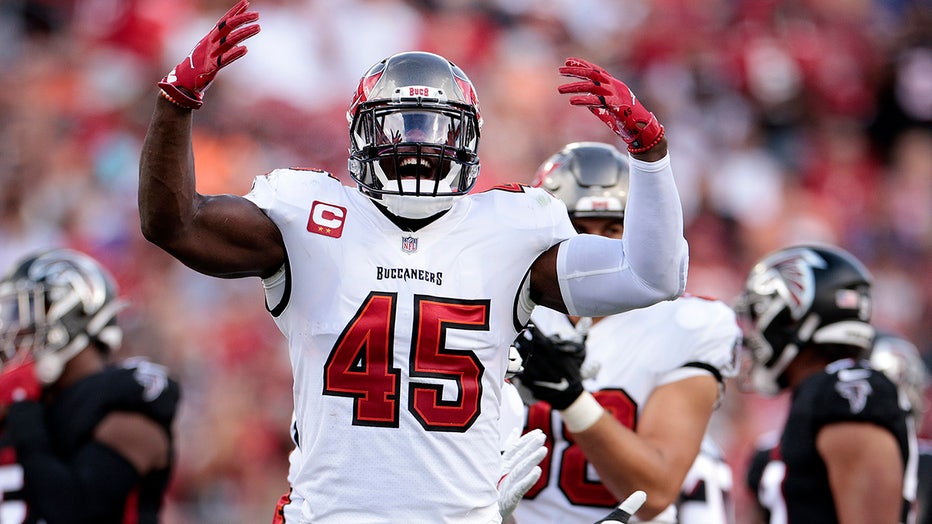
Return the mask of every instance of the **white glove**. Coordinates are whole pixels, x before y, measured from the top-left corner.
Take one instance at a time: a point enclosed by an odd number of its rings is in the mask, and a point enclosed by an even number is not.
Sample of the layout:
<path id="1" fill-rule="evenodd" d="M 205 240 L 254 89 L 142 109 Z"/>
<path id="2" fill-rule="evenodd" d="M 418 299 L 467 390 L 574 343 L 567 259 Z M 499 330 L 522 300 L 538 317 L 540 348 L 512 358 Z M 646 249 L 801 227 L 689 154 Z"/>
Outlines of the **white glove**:
<path id="1" fill-rule="evenodd" d="M 502 475 L 498 483 L 499 497 L 499 509 L 503 520 L 509 519 L 523 496 L 540 477 L 542 472 L 538 464 L 547 455 L 547 449 L 544 445 L 546 438 L 545 434 L 539 429 L 535 429 L 519 437 L 520 431 L 516 429 L 508 440 L 502 456 Z"/>
<path id="2" fill-rule="evenodd" d="M 626 524 L 631 516 L 641 507 L 646 500 L 646 492 L 638 490 L 630 495 L 611 513 L 594 524 Z"/>

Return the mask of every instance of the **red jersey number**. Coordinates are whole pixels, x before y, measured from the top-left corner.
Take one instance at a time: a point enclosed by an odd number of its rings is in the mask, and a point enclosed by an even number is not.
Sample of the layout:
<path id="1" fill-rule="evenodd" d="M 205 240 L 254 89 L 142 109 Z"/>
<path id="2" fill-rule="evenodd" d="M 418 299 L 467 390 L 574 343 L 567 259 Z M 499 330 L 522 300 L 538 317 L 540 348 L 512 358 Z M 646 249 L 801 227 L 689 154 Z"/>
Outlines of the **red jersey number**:
<path id="1" fill-rule="evenodd" d="M 600 481 L 589 479 L 587 473 L 589 464 L 582 451 L 574 442 L 571 435 L 561 423 L 562 435 L 568 445 L 561 455 L 555 458 L 553 452 L 552 420 L 554 415 L 551 406 L 545 402 L 538 402 L 529 407 L 527 429 L 539 428 L 547 435 L 545 444 L 549 452 L 540 465 L 543 471 L 540 478 L 525 495 L 526 498 L 534 498 L 549 484 L 551 467 L 558 467 L 558 486 L 571 504 L 578 505 L 593 506 L 611 508 L 619 502 Z M 637 405 L 623 390 L 607 389 L 592 393 L 599 403 L 623 425 L 633 430 L 636 423 Z"/>
<path id="2" fill-rule="evenodd" d="M 413 329 L 410 353 L 410 375 L 412 379 L 423 378 L 454 380 L 459 393 L 455 399 L 446 401 L 442 397 L 442 387 L 434 383 L 412 381 L 408 386 L 409 410 L 427 431 L 465 432 L 480 414 L 482 364 L 473 351 L 446 349 L 446 330 L 457 329 L 489 331 L 489 300 L 459 300 L 417 295 L 414 302 Z M 396 294 L 372 292 L 367 298 L 336 342 L 325 365 L 323 395 L 354 397 L 354 425 L 389 427 L 399 427 L 399 411 L 400 371 L 393 366 Z"/>

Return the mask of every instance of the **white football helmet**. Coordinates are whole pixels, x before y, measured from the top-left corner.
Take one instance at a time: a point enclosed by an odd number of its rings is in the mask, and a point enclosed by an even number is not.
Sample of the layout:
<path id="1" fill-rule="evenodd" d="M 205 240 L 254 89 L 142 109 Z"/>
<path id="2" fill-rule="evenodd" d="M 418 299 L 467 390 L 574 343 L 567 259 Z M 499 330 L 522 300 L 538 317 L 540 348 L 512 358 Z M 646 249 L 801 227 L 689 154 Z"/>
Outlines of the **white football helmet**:
<path id="1" fill-rule="evenodd" d="M 424 52 L 405 52 L 390 56 L 373 66 L 361 79 L 347 116 L 350 126 L 350 155 L 347 168 L 361 191 L 396 215 L 407 218 L 425 218 L 450 208 L 455 197 L 467 194 L 476 182 L 480 168 L 477 151 L 482 120 L 474 86 L 459 67 L 441 56 Z"/>

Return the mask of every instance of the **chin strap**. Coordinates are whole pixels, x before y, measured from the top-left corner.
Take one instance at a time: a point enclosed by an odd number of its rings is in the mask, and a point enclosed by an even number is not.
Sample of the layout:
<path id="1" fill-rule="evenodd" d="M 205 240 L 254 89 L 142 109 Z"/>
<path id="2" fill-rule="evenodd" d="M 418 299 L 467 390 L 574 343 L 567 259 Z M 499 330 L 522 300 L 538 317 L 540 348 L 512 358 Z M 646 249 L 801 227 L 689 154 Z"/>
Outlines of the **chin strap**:
<path id="1" fill-rule="evenodd" d="M 390 213 L 403 218 L 420 219 L 428 218 L 441 212 L 449 210 L 453 205 L 455 196 L 419 196 L 384 194 L 377 202 L 381 203 Z"/>

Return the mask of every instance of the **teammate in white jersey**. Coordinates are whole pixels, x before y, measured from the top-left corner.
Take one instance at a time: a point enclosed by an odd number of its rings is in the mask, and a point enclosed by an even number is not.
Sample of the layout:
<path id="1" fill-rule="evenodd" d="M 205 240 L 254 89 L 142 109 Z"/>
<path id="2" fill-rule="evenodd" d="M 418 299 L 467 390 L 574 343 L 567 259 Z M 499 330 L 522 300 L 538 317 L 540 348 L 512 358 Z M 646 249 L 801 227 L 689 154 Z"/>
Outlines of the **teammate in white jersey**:
<path id="1" fill-rule="evenodd" d="M 707 434 L 702 443 L 699 453 L 684 480 L 679 498 L 676 503 L 677 517 L 679 524 L 734 524 L 736 516 L 733 497 L 734 479 L 732 470 L 718 444 Z"/>
<path id="2" fill-rule="evenodd" d="M 266 289 L 267 307 L 288 342 L 294 380 L 293 395 L 300 458 L 293 489 L 304 500 L 301 520 L 316 523 L 487 523 L 500 521 L 497 486 L 501 470 L 499 415 L 510 344 L 538 304 L 577 315 L 604 315 L 672 299 L 684 290 L 687 258 L 682 215 L 662 127 L 622 82 L 585 60 L 570 58 L 558 72 L 574 80 L 558 88 L 573 104 L 589 109 L 627 141 L 632 165 L 628 233 L 622 241 L 575 233 L 562 203 L 541 189 L 514 185 L 469 195 L 479 173 L 478 143 L 481 118 L 475 89 L 461 69 L 443 57 L 425 52 L 402 52 L 379 62 L 363 75 L 348 112 L 350 143 L 349 170 L 358 187 L 348 187 L 326 172 L 282 168 L 256 178 L 249 195 L 201 195 L 196 190 L 191 136 L 193 111 L 218 71 L 247 53 L 241 42 L 259 32 L 258 15 L 240 0 L 159 84 L 161 90 L 144 144 L 140 168 L 139 205 L 142 230 L 146 238 L 198 272 L 223 278 L 260 277 Z"/>
<path id="3" fill-rule="evenodd" d="M 545 308 L 534 309 L 531 326 L 515 343 L 523 355 L 530 353 L 518 380 L 532 402 L 527 411 L 526 429 L 541 428 L 547 435 L 550 452 L 541 464 L 543 476 L 527 493 L 515 513 L 517 524 L 568 523 L 592 523 L 636 489 L 646 491 L 647 500 L 631 521 L 676 522 L 676 506 L 684 480 L 698 454 L 710 419 L 723 391 L 723 378 L 735 375 L 740 330 L 731 307 L 720 301 L 692 296 L 684 297 L 616 315 L 580 318 Z M 613 238 L 629 237 L 628 219 L 636 202 L 629 195 L 629 160 L 613 146 L 598 142 L 581 142 L 568 145 L 541 165 L 535 181 L 565 203 L 577 231 Z M 701 520 L 702 524 L 725 522 L 727 513 L 721 512 L 718 520 Z"/>

